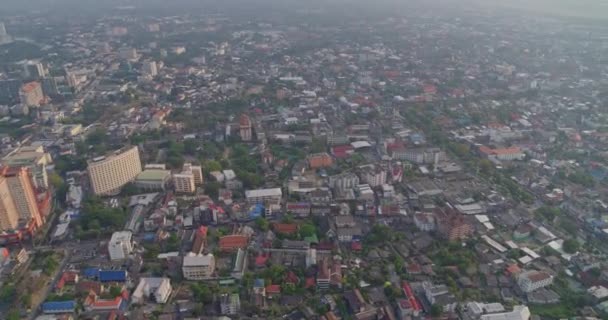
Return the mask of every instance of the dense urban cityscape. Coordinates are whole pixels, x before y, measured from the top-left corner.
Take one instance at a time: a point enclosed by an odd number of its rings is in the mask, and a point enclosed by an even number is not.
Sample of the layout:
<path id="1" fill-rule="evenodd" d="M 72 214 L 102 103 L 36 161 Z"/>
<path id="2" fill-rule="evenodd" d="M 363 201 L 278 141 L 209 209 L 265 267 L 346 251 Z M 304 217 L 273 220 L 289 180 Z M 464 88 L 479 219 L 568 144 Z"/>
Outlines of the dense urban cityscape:
<path id="1" fill-rule="evenodd" d="M 445 1 L 372 5 L 353 1 L 187 1 L 111 1 L 81 6 L 69 0 L 38 1 L 40 8 L 0 13 L 0 318 L 9 320 L 128 319 L 354 319 L 358 320 L 431 319 L 493 320 L 608 319 L 608 155 L 608 24 L 596 17 L 552 15 L 510 8 Z"/>

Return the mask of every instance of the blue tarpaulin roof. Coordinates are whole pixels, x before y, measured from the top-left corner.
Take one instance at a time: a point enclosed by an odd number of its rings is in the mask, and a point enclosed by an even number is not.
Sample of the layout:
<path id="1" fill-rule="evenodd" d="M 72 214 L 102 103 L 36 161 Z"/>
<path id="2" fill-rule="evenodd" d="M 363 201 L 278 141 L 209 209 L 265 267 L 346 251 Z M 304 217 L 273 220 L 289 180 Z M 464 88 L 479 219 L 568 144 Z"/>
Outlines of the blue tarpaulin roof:
<path id="1" fill-rule="evenodd" d="M 73 299 L 68 301 L 58 301 L 46 302 L 42 304 L 42 308 L 43 312 L 48 313 L 62 313 L 68 311 L 72 311 L 76 308 L 76 303 Z"/>
<path id="2" fill-rule="evenodd" d="M 84 268 L 83 275 L 86 277 L 90 278 L 94 278 L 98 277 L 99 273 L 100 270 L 97 268 L 86 268 L 85 270 Z"/>
<path id="3" fill-rule="evenodd" d="M 123 270 L 109 270 L 105 271 L 99 271 L 99 281 L 104 282 L 125 282 L 127 279 L 127 272 Z"/>

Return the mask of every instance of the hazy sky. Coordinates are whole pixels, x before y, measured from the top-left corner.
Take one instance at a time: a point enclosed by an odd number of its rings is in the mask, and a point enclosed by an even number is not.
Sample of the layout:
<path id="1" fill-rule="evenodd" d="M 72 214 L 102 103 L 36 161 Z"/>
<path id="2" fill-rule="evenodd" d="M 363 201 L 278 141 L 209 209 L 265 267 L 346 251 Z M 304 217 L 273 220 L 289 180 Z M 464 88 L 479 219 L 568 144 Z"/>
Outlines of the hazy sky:
<path id="1" fill-rule="evenodd" d="M 497 8 L 504 8 L 519 9 L 534 13 L 566 16 L 608 19 L 608 0 L 303 0 L 182 0 L 0 0 L 0 11 L 5 13 L 20 8 L 37 8 L 44 12 L 48 8 L 58 8 L 69 6 L 75 14 L 80 10 L 90 11 L 100 7 L 109 7 L 134 4 L 138 6 L 164 6 L 169 10 L 181 7 L 186 7 L 203 3 L 210 5 L 215 4 L 223 5 L 234 2 L 254 6 L 267 5 L 273 3 L 280 3 L 284 5 L 291 1 L 298 4 L 298 8 L 312 2 L 315 5 L 327 3 L 349 3 L 353 2 L 368 4 L 372 6 L 388 5 L 392 6 L 409 5 L 413 3 L 440 4 L 452 4 L 461 7 L 472 4 Z"/>

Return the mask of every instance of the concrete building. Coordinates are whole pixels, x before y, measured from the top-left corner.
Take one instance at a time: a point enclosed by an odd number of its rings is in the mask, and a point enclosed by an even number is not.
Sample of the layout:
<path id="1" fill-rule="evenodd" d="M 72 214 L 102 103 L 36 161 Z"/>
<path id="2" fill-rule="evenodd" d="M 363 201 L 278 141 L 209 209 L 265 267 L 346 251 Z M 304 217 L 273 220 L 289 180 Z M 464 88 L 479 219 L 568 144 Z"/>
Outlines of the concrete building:
<path id="1" fill-rule="evenodd" d="M 361 167 L 360 176 L 362 181 L 368 184 L 372 187 L 377 187 L 381 186 L 387 182 L 387 171 L 383 168 L 379 166 L 367 166 Z"/>
<path id="2" fill-rule="evenodd" d="M 196 190 L 194 175 L 190 172 L 183 172 L 181 173 L 173 174 L 173 181 L 176 193 L 194 193 Z"/>
<path id="3" fill-rule="evenodd" d="M 183 275 L 185 279 L 190 280 L 204 280 L 210 278 L 213 274 L 215 270 L 215 257 L 211 254 L 206 255 L 199 255 L 185 256 L 183 260 L 182 269 Z"/>
<path id="4" fill-rule="evenodd" d="M 404 149 L 393 150 L 392 158 L 396 160 L 404 160 L 412 162 L 418 164 L 434 164 L 447 160 L 446 153 L 438 148 L 416 148 L 410 149 L 404 148 Z"/>
<path id="5" fill-rule="evenodd" d="M 34 186 L 37 188 L 48 188 L 48 181 L 47 166 L 53 162 L 50 154 L 44 151 L 44 146 L 29 146 L 27 147 L 21 147 L 12 152 L 1 161 L 5 165 L 13 167 L 27 167 L 30 171 L 32 175 Z"/>
<path id="6" fill-rule="evenodd" d="M 169 278 L 141 278 L 139 283 L 132 295 L 132 302 L 135 303 L 141 304 L 146 302 L 146 298 L 150 297 L 154 297 L 154 302 L 158 303 L 163 304 L 167 302 L 172 292 L 172 288 L 171 283 Z"/>
<path id="7" fill-rule="evenodd" d="M 23 64 L 24 72 L 26 78 L 29 78 L 38 79 L 46 77 L 46 71 L 42 63 L 35 61 L 27 61 L 27 62 Z"/>
<path id="8" fill-rule="evenodd" d="M 142 67 L 142 72 L 146 75 L 153 77 L 157 76 L 158 74 L 158 70 L 157 65 L 155 61 L 144 61 Z"/>
<path id="9" fill-rule="evenodd" d="M 203 176 L 202 167 L 193 165 L 190 163 L 184 163 L 183 168 L 183 172 L 189 172 L 193 174 L 194 180 L 195 185 L 202 185 L 204 181 Z"/>
<path id="10" fill-rule="evenodd" d="M 133 60 L 137 59 L 138 56 L 137 51 L 135 48 L 121 48 L 119 52 L 119 54 L 122 59 L 129 60 Z"/>
<path id="11" fill-rule="evenodd" d="M 43 103 L 44 99 L 44 95 L 42 89 L 42 87 L 40 83 L 36 81 L 32 81 L 21 86 L 19 93 L 20 100 L 22 105 L 29 107 L 39 107 Z"/>
<path id="12" fill-rule="evenodd" d="M 251 204 L 261 203 L 269 205 L 280 205 L 282 198 L 282 192 L 281 188 L 273 188 L 269 189 L 246 190 L 246 198 L 248 203 Z"/>
<path id="13" fill-rule="evenodd" d="M 240 116 L 239 123 L 240 136 L 242 141 L 251 141 L 252 139 L 252 124 L 251 119 L 246 115 L 244 114 Z"/>
<path id="14" fill-rule="evenodd" d="M 239 294 L 235 293 L 231 294 L 222 294 L 220 297 L 220 301 L 221 313 L 224 315 L 235 315 L 239 313 L 240 309 L 240 299 Z"/>
<path id="15" fill-rule="evenodd" d="M 118 193 L 123 186 L 132 181 L 142 172 L 138 146 L 125 149 L 119 150 L 106 157 L 98 157 L 88 162 L 88 172 L 92 189 L 94 194 L 103 196 L 106 195 L 114 195 Z"/>
<path id="16" fill-rule="evenodd" d="M 17 168 L 11 167 L 5 167 L 2 171 L 2 175 L 6 180 L 16 209 L 19 214 L 20 220 L 31 222 L 37 228 L 43 225 L 44 221 L 39 209 L 37 199 L 28 169 L 24 167 Z"/>
<path id="17" fill-rule="evenodd" d="M 334 189 L 340 190 L 344 190 L 353 188 L 357 186 L 360 182 L 359 178 L 356 174 L 348 172 L 344 172 L 346 173 L 342 173 L 335 175 L 329 176 L 329 186 Z"/>
<path id="18" fill-rule="evenodd" d="M 551 285 L 553 282 L 553 276 L 545 272 L 537 271 L 528 271 L 522 273 L 518 275 L 517 279 L 517 283 L 520 288 L 523 292 L 528 293 L 547 286 Z"/>
<path id="19" fill-rule="evenodd" d="M 529 320 L 531 317 L 531 312 L 527 306 L 519 305 L 514 306 L 512 311 L 508 312 L 497 313 L 485 314 L 480 317 L 480 320 Z"/>
<path id="20" fill-rule="evenodd" d="M 171 180 L 171 176 L 170 171 L 166 170 L 156 169 L 147 169 L 138 174 L 135 180 L 135 184 L 140 190 L 149 191 L 154 191 L 165 190 Z"/>
<path id="21" fill-rule="evenodd" d="M 132 231 L 122 231 L 118 232 L 114 232 L 108 245 L 108 251 L 110 260 L 122 260 L 127 258 L 127 256 L 131 254 L 133 250 L 132 235 Z"/>
<path id="22" fill-rule="evenodd" d="M 185 163 L 180 173 L 173 174 L 173 181 L 175 188 L 176 192 L 181 193 L 195 193 L 197 185 L 202 185 L 203 181 L 202 169 L 201 166 L 194 166 L 189 163 Z"/>
<path id="23" fill-rule="evenodd" d="M 20 217 L 19 213 L 14 203 L 10 190 L 7 179 L 3 177 L 0 177 L 0 231 L 7 231 L 14 230 L 17 228 Z"/>
<path id="24" fill-rule="evenodd" d="M 522 160 L 525 158 L 525 154 L 523 152 L 519 147 L 515 147 L 494 149 L 484 146 L 479 147 L 479 151 L 481 154 L 489 159 L 494 159 L 502 161 Z"/>
<path id="25" fill-rule="evenodd" d="M 436 226 L 435 223 L 435 219 L 433 214 L 428 212 L 418 212 L 414 214 L 414 222 L 417 228 L 421 231 L 429 232 L 435 230 Z"/>
<path id="26" fill-rule="evenodd" d="M 0 45 L 2 44 L 6 44 L 12 42 L 12 38 L 11 37 L 6 30 L 4 23 L 0 22 Z"/>

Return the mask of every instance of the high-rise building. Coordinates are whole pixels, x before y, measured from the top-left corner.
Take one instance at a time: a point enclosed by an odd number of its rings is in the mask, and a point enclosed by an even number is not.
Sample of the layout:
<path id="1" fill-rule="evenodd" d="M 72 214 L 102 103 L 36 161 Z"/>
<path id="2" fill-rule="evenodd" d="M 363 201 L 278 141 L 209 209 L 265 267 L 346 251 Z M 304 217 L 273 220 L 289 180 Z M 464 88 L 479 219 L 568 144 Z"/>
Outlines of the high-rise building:
<path id="1" fill-rule="evenodd" d="M 135 48 L 131 48 L 127 47 L 128 48 L 122 48 L 120 49 L 119 54 L 122 59 L 129 60 L 133 60 L 137 59 L 137 51 Z"/>
<path id="2" fill-rule="evenodd" d="M 22 221 L 31 221 L 36 228 L 41 227 L 44 221 L 39 209 L 37 200 L 28 169 L 24 167 L 4 167 L 2 170 L 2 175 L 7 181 L 14 204 L 19 216 Z"/>
<path id="3" fill-rule="evenodd" d="M 17 228 L 20 216 L 15 206 L 10 190 L 7 179 L 3 177 L 0 177 L 0 231 L 7 231 L 14 230 Z"/>
<path id="4" fill-rule="evenodd" d="M 36 81 L 32 81 L 21 86 L 19 93 L 20 100 L 23 105 L 30 107 L 39 107 L 44 100 L 44 95 L 40 83 Z"/>
<path id="5" fill-rule="evenodd" d="M 190 163 L 185 163 L 183 166 L 183 171 L 186 172 L 190 172 L 192 173 L 194 177 L 194 181 L 196 185 L 201 185 L 203 184 L 203 180 L 202 167 L 200 166 L 195 166 Z"/>
<path id="6" fill-rule="evenodd" d="M 22 81 L 18 79 L 8 79 L 6 80 L 0 80 L 0 104 L 4 103 L 9 104 L 17 102 L 19 97 L 20 88 L 22 84 Z"/>
<path id="7" fill-rule="evenodd" d="M 240 136 L 242 141 L 251 141 L 252 139 L 252 126 L 250 118 L 247 115 L 243 114 L 240 118 L 239 122 L 240 132 Z"/>
<path id="8" fill-rule="evenodd" d="M 173 174 L 173 181 L 175 188 L 176 193 L 194 193 L 196 189 L 195 183 L 194 176 L 191 172 L 183 172 L 181 173 Z"/>
<path id="9" fill-rule="evenodd" d="M 4 23 L 0 22 L 0 44 L 4 44 L 12 42 L 12 38 L 11 37 L 6 30 Z"/>
<path id="10" fill-rule="evenodd" d="M 136 179 L 137 175 L 142 171 L 138 147 L 134 146 L 116 151 L 108 156 L 99 157 L 89 161 L 87 170 L 89 175 L 91 186 L 95 195 L 111 195 L 118 194 L 123 186 Z"/>
<path id="11" fill-rule="evenodd" d="M 143 73 L 152 77 L 154 77 L 158 74 L 158 70 L 157 65 L 155 61 L 145 61 L 143 64 L 142 69 Z"/>
<path id="12" fill-rule="evenodd" d="M 44 147 L 40 146 L 29 146 L 25 147 L 21 147 L 12 152 L 3 159 L 2 158 L 2 163 L 8 166 L 17 167 L 27 167 L 30 171 L 32 175 L 33 181 L 35 187 L 44 189 L 48 188 L 48 181 L 47 166 L 52 163 L 51 155 L 44 151 Z"/>
<path id="13" fill-rule="evenodd" d="M 59 94 L 59 87 L 58 87 L 56 79 L 53 77 L 45 77 L 41 79 L 40 78 L 42 87 L 43 93 L 46 96 L 55 96 Z"/>
<path id="14" fill-rule="evenodd" d="M 47 76 L 47 73 L 42 63 L 35 61 L 29 61 L 23 64 L 23 65 L 25 77 L 29 79 L 36 79 L 43 78 Z"/>
<path id="15" fill-rule="evenodd" d="M 215 270 L 215 257 L 211 254 L 206 255 L 188 255 L 183 258 L 182 269 L 184 278 L 188 280 L 202 280 L 209 279 L 213 274 Z"/>
<path id="16" fill-rule="evenodd" d="M 111 260 L 122 260 L 127 258 L 131 253 L 133 249 L 132 236 L 132 231 L 121 231 L 119 232 L 114 232 L 108 245 L 108 252 Z"/>

